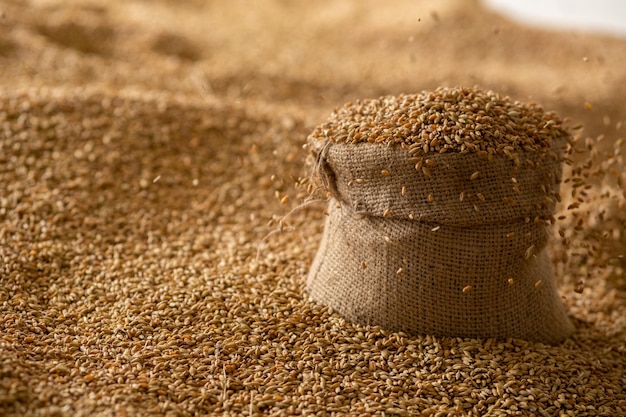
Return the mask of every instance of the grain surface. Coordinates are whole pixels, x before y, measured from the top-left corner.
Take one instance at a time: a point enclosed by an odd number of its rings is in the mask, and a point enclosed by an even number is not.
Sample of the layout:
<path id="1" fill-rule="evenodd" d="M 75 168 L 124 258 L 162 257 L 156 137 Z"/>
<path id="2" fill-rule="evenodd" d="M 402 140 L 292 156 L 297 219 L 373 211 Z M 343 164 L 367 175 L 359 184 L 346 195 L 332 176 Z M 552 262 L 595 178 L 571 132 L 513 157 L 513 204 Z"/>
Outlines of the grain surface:
<path id="1" fill-rule="evenodd" d="M 109 2 L 102 0 L 67 2 L 53 0 L 44 2 L 6 1 L 0 7 L 0 416 L 78 416 L 331 415 L 612 416 L 626 413 L 626 310 L 623 149 L 625 40 L 594 35 L 558 33 L 516 26 L 472 2 L 396 2 L 385 8 L 356 1 L 297 3 L 270 1 L 255 3 L 144 1 Z M 304 281 L 321 235 L 324 212 L 314 203 L 282 219 L 307 193 L 302 182 L 305 137 L 337 106 L 361 99 L 474 83 L 525 102 L 534 100 L 582 125 L 570 169 L 554 227 L 553 256 L 565 302 L 578 330 L 559 347 L 514 340 L 484 340 L 412 336 L 349 323 L 304 297 Z M 283 231 L 262 240 L 280 224 Z"/>
<path id="2" fill-rule="evenodd" d="M 555 141 L 568 135 L 560 119 L 551 113 L 545 112 L 535 103 L 527 104 L 513 101 L 494 92 L 471 88 L 450 88 L 440 87 L 433 91 L 427 91 L 417 94 L 404 94 L 350 102 L 334 111 L 326 122 L 317 127 L 310 135 L 311 139 L 354 144 L 361 143 L 396 144 L 407 148 L 412 155 L 421 155 L 431 153 L 459 152 L 464 153 L 472 152 L 490 155 L 511 155 L 515 152 L 546 152 Z M 425 169 L 433 166 L 433 161 L 427 159 Z M 472 175 L 471 180 L 478 178 L 477 172 Z"/>

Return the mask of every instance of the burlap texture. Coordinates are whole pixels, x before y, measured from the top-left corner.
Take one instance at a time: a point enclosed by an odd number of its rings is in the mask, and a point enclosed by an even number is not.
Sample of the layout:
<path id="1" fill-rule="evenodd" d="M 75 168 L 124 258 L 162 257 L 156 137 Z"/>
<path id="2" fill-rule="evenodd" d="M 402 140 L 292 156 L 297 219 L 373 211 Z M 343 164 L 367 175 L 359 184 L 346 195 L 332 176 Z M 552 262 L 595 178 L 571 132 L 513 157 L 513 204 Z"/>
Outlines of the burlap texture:
<path id="1" fill-rule="evenodd" d="M 310 145 L 316 157 L 316 173 L 331 193 L 329 212 L 321 244 L 308 276 L 307 288 L 312 298 L 333 308 L 348 320 L 416 334 L 477 337 L 512 337 L 557 344 L 574 330 L 557 292 L 551 261 L 545 249 L 548 238 L 546 222 L 540 220 L 551 217 L 555 205 L 553 193 L 558 190 L 561 173 L 560 161 L 556 158 L 559 144 L 555 144 L 552 152 L 521 153 L 518 166 L 505 156 L 494 156 L 491 161 L 476 154 L 445 153 L 428 157 L 435 163 L 430 176 L 416 170 L 407 151 L 399 146 L 363 143 L 353 144 L 312 141 Z M 469 179 L 475 172 L 479 173 L 477 179 Z"/>

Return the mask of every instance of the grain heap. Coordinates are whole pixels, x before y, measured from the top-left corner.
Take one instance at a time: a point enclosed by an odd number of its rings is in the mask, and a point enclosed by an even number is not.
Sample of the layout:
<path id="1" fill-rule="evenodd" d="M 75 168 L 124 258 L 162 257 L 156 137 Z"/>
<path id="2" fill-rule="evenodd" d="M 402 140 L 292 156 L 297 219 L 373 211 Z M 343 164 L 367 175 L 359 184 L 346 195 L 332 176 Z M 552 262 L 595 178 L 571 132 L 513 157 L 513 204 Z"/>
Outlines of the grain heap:
<path id="1" fill-rule="evenodd" d="M 615 416 L 626 412 L 624 292 L 598 285 L 568 297 L 568 305 L 581 322 L 575 335 L 559 346 L 513 340 L 444 338 L 417 336 L 347 322 L 330 309 L 308 301 L 302 285 L 321 232 L 312 212 L 297 212 L 290 221 L 301 233 L 277 234 L 257 258 L 258 238 L 266 233 L 266 218 L 279 210 L 288 187 L 278 179 L 297 175 L 302 168 L 296 155 L 306 131 L 297 112 L 290 115 L 294 123 L 286 123 L 283 111 L 270 118 L 255 107 L 240 108 L 159 94 L 114 95 L 81 91 L 5 91 L 0 101 L 1 197 L 0 204 L 0 416 L 62 416 L 327 415 L 333 413 L 356 415 L 538 415 Z M 276 200 L 269 197 L 275 189 L 280 193 Z"/>
<path id="2" fill-rule="evenodd" d="M 563 153 L 571 137 L 558 118 L 537 106 L 515 103 L 492 92 L 461 88 L 441 89 L 428 93 L 385 97 L 346 105 L 331 115 L 330 120 L 316 129 L 308 138 L 315 162 L 314 176 L 331 195 L 325 233 L 307 283 L 312 297 L 332 307 L 350 320 L 413 333 L 482 337 L 517 337 L 553 343 L 563 340 L 573 329 L 557 292 L 550 258 L 545 249 L 559 191 Z"/>

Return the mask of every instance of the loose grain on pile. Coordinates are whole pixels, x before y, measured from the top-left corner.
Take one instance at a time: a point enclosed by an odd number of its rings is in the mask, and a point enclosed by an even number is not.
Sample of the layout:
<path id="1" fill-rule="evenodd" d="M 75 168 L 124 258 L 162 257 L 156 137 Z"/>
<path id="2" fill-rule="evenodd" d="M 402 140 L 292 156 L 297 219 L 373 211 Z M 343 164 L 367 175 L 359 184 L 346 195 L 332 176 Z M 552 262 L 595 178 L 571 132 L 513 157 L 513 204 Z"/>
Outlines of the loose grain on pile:
<path id="1" fill-rule="evenodd" d="M 561 126 L 561 121 L 551 113 L 546 113 L 534 103 L 526 104 L 512 101 L 493 92 L 464 88 L 440 88 L 432 92 L 382 97 L 378 99 L 367 99 L 349 103 L 333 112 L 326 123 L 321 124 L 310 135 L 313 139 L 350 143 L 394 143 L 402 145 L 414 156 L 449 152 L 453 151 L 463 153 L 475 152 L 486 158 L 492 158 L 494 154 L 506 155 L 518 165 L 526 161 L 520 161 L 517 152 L 522 151 L 549 151 L 552 141 L 565 134 Z M 425 175 L 430 176 L 431 170 L 423 166 L 423 159 L 417 159 L 416 169 L 423 171 Z M 426 164 L 430 169 L 436 165 L 435 161 L 426 158 Z M 469 179 L 476 180 L 481 173 L 475 171 Z"/>

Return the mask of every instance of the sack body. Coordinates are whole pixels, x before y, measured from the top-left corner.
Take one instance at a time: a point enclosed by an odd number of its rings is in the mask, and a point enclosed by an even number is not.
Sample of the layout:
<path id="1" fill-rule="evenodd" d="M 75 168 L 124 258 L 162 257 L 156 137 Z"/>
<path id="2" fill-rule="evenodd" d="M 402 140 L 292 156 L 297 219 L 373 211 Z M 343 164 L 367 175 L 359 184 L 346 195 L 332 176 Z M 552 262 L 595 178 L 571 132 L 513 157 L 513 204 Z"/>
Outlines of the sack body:
<path id="1" fill-rule="evenodd" d="M 417 170 L 406 147 L 395 144 L 363 143 L 339 143 L 309 138 L 309 144 L 316 160 L 315 176 L 319 178 L 331 195 L 323 237 L 308 276 L 307 289 L 313 299 L 331 307 L 348 320 L 367 325 L 378 325 L 390 330 L 443 336 L 497 338 L 511 337 L 557 344 L 574 330 L 557 291 L 552 264 L 546 249 L 549 233 L 549 220 L 554 212 L 561 175 L 560 149 L 564 142 L 555 141 L 550 152 L 519 152 L 517 162 L 504 155 L 482 156 L 476 153 L 446 153 L 429 155 L 429 170 Z"/>

